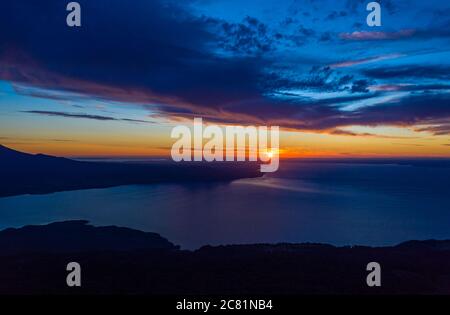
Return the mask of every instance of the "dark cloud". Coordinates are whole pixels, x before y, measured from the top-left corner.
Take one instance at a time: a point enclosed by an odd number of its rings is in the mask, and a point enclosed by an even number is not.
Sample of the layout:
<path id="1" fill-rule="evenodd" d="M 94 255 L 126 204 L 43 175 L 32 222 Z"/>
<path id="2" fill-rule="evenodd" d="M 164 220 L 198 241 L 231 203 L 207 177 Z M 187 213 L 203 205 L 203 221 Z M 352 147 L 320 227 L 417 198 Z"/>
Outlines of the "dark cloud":
<path id="1" fill-rule="evenodd" d="M 283 26 L 289 26 L 293 24 L 298 22 L 296 18 L 295 20 L 293 17 L 286 17 L 280 24 Z"/>
<path id="2" fill-rule="evenodd" d="M 365 6 L 366 0 L 346 0 L 345 7 L 348 12 L 352 14 L 355 14 L 359 12 L 365 11 L 366 7 Z"/>
<path id="3" fill-rule="evenodd" d="M 450 38 L 450 19 L 447 14 L 445 17 L 437 16 L 434 17 L 431 26 L 427 28 L 420 28 L 416 30 L 415 38 L 424 40 L 438 38 Z M 445 12 L 450 12 L 450 9 L 444 9 Z"/>
<path id="4" fill-rule="evenodd" d="M 264 70 L 271 62 L 262 55 L 275 49 L 275 42 L 283 41 L 300 45 L 313 35 L 313 30 L 300 26 L 297 36 L 291 36 L 270 32 L 265 24 L 252 17 L 247 17 L 240 23 L 232 23 L 204 17 L 200 18 L 194 17 L 177 2 L 169 2 L 137 0 L 126 4 L 119 0 L 80 1 L 83 12 L 83 26 L 79 29 L 65 27 L 65 4 L 56 0 L 42 1 L 38 8 L 43 17 L 42 23 L 30 24 L 21 21 L 32 21 L 38 6 L 23 0 L 6 3 L 7 8 L 0 12 L 0 24 L 5 29 L 14 30 L 7 34 L 1 33 L 0 49 L 3 57 L 0 61 L 0 78 L 41 87 L 45 89 L 59 89 L 101 98 L 141 103 L 157 107 L 169 103 L 183 108 L 197 106 L 201 112 L 209 107 L 218 108 L 229 103 L 257 97 L 262 94 L 259 83 L 265 79 Z M 219 47 L 236 55 L 220 57 L 213 49 Z M 12 17 L 5 12 L 20 12 Z M 65 97 L 55 93 L 54 98 Z M 34 91 L 36 95 L 45 96 L 40 92 Z M 218 27 L 222 31 L 214 32 Z"/>
<path id="5" fill-rule="evenodd" d="M 102 121 L 121 121 L 137 123 L 150 123 L 149 121 L 124 118 L 117 118 L 108 116 L 96 115 L 81 113 L 71 113 L 55 111 L 27 110 L 29 111 L 23 111 L 21 112 L 41 115 L 50 116 L 54 116 L 70 118 L 88 119 Z"/>
<path id="6" fill-rule="evenodd" d="M 305 37 L 310 37 L 315 35 L 315 30 L 311 28 L 307 28 L 302 25 L 300 25 L 298 29 L 299 34 L 300 34 Z"/>
<path id="7" fill-rule="evenodd" d="M 156 104 L 162 103 L 195 104 L 199 106 L 213 106 L 258 94 L 257 84 L 265 62 L 259 58 L 252 59 L 244 57 L 226 58 L 217 56 L 209 50 L 221 40 L 210 31 L 210 22 L 192 16 L 178 4 L 168 2 L 138 0 L 125 4 L 120 0 L 80 1 L 83 12 L 82 28 L 70 28 L 65 25 L 65 3 L 58 0 L 49 0 L 36 3 L 24 0 L 5 2 L 0 13 L 0 27 L 9 31 L 0 33 L 0 78 L 50 89 L 56 89 L 120 100 Z M 252 18 L 247 18 L 246 25 L 263 34 L 265 28 Z"/>
<path id="8" fill-rule="evenodd" d="M 220 44 L 222 48 L 238 53 L 242 53 L 251 55 L 265 53 L 275 49 L 274 41 L 273 37 L 269 34 L 267 25 L 266 25 L 255 18 L 247 16 L 241 23 L 234 23 L 222 22 L 220 26 L 223 32 Z"/>
<path id="9" fill-rule="evenodd" d="M 450 85 L 446 84 L 388 84 L 384 85 L 380 85 L 372 87 L 376 90 L 381 91 L 400 91 L 421 92 L 436 91 L 449 90 L 450 92 Z"/>
<path id="10" fill-rule="evenodd" d="M 327 132 L 330 134 L 337 135 L 356 136 L 372 137 L 376 138 L 393 139 L 407 139 L 416 138 L 414 137 L 394 136 L 376 134 L 372 133 L 361 132 L 356 132 L 340 129 L 334 129 Z"/>
<path id="11" fill-rule="evenodd" d="M 416 128 L 417 131 L 426 131 L 434 134 L 435 135 L 450 135 L 450 118 L 446 124 L 437 125 L 435 126 L 431 126 L 420 128 Z"/>
<path id="12" fill-rule="evenodd" d="M 12 86 L 17 94 L 24 95 L 36 98 L 40 98 L 49 100 L 64 101 L 72 101 L 85 100 L 87 97 L 84 95 L 75 94 L 71 94 L 66 92 L 58 91 L 43 89 L 35 88 L 29 85 L 13 84 Z M 83 106 L 73 104 L 75 105 L 71 105 L 75 107 L 83 108 Z"/>
<path id="13" fill-rule="evenodd" d="M 332 41 L 334 37 L 332 32 L 324 32 L 320 35 L 319 40 L 319 41 L 323 42 L 327 42 Z"/>
<path id="14" fill-rule="evenodd" d="M 338 18 L 342 17 L 346 17 L 348 14 L 347 12 L 343 11 L 332 11 L 331 13 L 327 15 L 326 20 L 333 21 L 337 19 Z"/>
<path id="15" fill-rule="evenodd" d="M 450 123 L 450 94 L 444 94 L 422 93 L 408 96 L 401 99 L 397 99 L 374 106 L 365 107 L 359 110 L 353 112 L 348 115 L 350 124 L 371 126 L 382 125 L 410 126 L 419 125 L 435 125 L 432 127 L 423 129 L 435 134 L 448 134 Z"/>
<path id="16" fill-rule="evenodd" d="M 446 80 L 450 79 L 450 67 L 446 66 L 435 65 L 431 66 L 419 65 L 406 65 L 402 66 L 386 67 L 381 67 L 369 69 L 364 70 L 363 73 L 367 76 L 373 78 L 381 79 L 404 78 L 430 78 Z"/>
<path id="17" fill-rule="evenodd" d="M 286 34 L 282 37 L 285 39 L 287 45 L 293 44 L 296 47 L 304 45 L 316 38 L 316 32 L 314 29 L 306 27 L 304 25 L 300 25 L 295 29 L 294 33 Z"/>
<path id="18" fill-rule="evenodd" d="M 270 55 L 280 44 L 301 45 L 312 39 L 330 41 L 334 33 L 318 33 L 302 24 L 295 28 L 294 34 L 279 33 L 269 29 L 267 25 L 250 16 L 237 24 L 205 17 L 195 17 L 179 2 L 136 0 L 125 3 L 120 0 L 80 0 L 83 12 L 82 28 L 65 27 L 65 2 L 58 0 L 39 1 L 17 0 L 4 2 L 0 11 L 0 29 L 8 31 L 0 32 L 0 78 L 43 89 L 22 91 L 41 97 L 49 96 L 59 100 L 63 96 L 57 93 L 43 94 L 42 90 L 51 91 L 67 91 L 90 97 L 137 103 L 158 113 L 161 117 L 182 118 L 203 117 L 212 122 L 252 124 L 274 124 L 293 129 L 324 131 L 352 125 L 390 125 L 411 126 L 415 124 L 429 124 L 442 129 L 430 129 L 430 132 L 443 133 L 445 122 L 437 120 L 449 116 L 448 95 L 415 94 L 407 98 L 350 111 L 343 110 L 349 103 L 372 99 L 384 95 L 385 91 L 370 92 L 367 86 L 376 80 L 407 77 L 449 79 L 449 68 L 418 66 L 367 69 L 360 73 L 363 77 L 323 66 L 327 62 L 315 60 L 316 67 L 304 72 L 297 70 L 278 71 Z M 27 111 L 32 114 L 111 121 L 145 122 L 125 118 L 53 111 Z M 296 95 L 296 89 L 308 92 L 347 92 L 345 97 L 327 98 L 316 100 Z M 387 38 L 413 35 L 408 32 L 390 34 L 381 32 L 370 33 L 349 34 L 350 38 Z M 349 2 L 349 8 L 359 9 L 363 1 Z"/>
<path id="19" fill-rule="evenodd" d="M 369 82 L 366 80 L 357 80 L 352 84 L 351 91 L 353 93 L 366 93 L 369 91 L 368 88 Z"/>
<path id="20" fill-rule="evenodd" d="M 406 97 L 365 107 L 352 111 L 344 110 L 342 105 L 346 104 L 350 101 L 372 99 L 381 95 L 364 94 L 353 97 L 346 97 L 312 101 L 307 99 L 291 101 L 275 101 L 269 102 L 262 100 L 256 100 L 252 103 L 248 103 L 246 107 L 231 107 L 227 109 L 233 113 L 234 117 L 246 117 L 250 115 L 253 119 L 251 123 L 262 122 L 275 125 L 279 125 L 289 129 L 315 131 L 331 131 L 341 127 L 357 125 L 364 126 L 376 126 L 383 125 L 405 127 L 413 127 L 417 125 L 428 125 L 433 127 L 425 127 L 420 130 L 441 135 L 447 133 L 450 125 L 450 95 L 429 94 L 425 93 Z M 227 119 L 224 114 L 222 122 Z"/>
<path id="21" fill-rule="evenodd" d="M 354 76 L 347 74 L 343 74 L 335 70 L 328 66 L 313 66 L 308 73 L 299 78 L 293 77 L 284 77 L 275 72 L 273 72 L 265 78 L 263 85 L 265 91 L 275 91 L 283 89 L 285 90 L 294 89 L 298 89 L 310 91 L 325 92 L 333 92 L 349 90 L 353 92 L 366 92 L 366 89 L 361 85 L 366 84 L 368 87 L 368 82 L 364 80 L 357 80 L 352 83 Z M 353 84 L 354 89 L 350 89 Z"/>
<path id="22" fill-rule="evenodd" d="M 361 13 L 366 12 L 366 5 L 371 1 L 363 0 L 347 0 L 345 4 L 345 6 L 348 12 L 352 14 L 357 14 Z M 398 9 L 396 3 L 392 0 L 379 0 L 376 2 L 379 2 L 382 9 L 386 9 L 386 11 L 390 14 L 394 14 L 397 10 Z"/>
<path id="23" fill-rule="evenodd" d="M 398 7 L 395 1 L 393 0 L 380 0 L 380 3 L 383 8 L 387 9 L 388 13 L 392 15 L 398 12 Z"/>
<path id="24" fill-rule="evenodd" d="M 276 31 L 270 28 L 265 24 L 253 17 L 248 16 L 240 23 L 232 23 L 221 20 L 209 18 L 204 20 L 212 27 L 212 31 L 218 36 L 218 46 L 228 52 L 248 56 L 261 56 L 268 53 L 276 51 L 278 46 L 301 46 L 313 40 L 316 36 L 316 31 L 301 24 L 295 27 L 294 31 Z M 298 23 L 297 19 L 289 17 L 280 22 L 282 27 L 293 27 Z"/>

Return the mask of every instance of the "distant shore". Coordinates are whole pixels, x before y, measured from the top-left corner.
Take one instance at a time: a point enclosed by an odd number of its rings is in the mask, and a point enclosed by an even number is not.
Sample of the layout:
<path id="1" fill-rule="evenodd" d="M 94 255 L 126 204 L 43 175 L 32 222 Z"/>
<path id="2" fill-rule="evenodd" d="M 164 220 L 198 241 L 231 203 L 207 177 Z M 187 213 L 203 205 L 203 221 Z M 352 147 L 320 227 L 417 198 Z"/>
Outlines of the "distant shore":
<path id="1" fill-rule="evenodd" d="M 44 155 L 40 154 L 34 155 L 16 151 L 0 145 L 0 172 L 3 176 L 0 185 L 0 197 L 28 194 L 44 194 L 65 191 L 98 188 L 105 188 L 126 185 L 150 184 L 172 182 L 206 182 L 225 181 L 262 176 L 258 165 L 253 163 L 189 163 L 181 164 L 172 162 L 134 163 L 106 162 L 88 162 Z"/>

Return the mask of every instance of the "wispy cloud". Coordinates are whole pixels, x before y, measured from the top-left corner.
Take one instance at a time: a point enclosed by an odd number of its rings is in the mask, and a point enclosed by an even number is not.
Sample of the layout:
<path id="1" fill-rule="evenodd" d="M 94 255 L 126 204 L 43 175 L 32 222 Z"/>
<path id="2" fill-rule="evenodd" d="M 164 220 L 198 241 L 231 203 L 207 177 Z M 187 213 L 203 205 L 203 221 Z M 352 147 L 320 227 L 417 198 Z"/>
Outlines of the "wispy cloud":
<path id="1" fill-rule="evenodd" d="M 377 56 L 366 58 L 361 59 L 351 60 L 335 63 L 330 65 L 331 68 L 341 68 L 354 66 L 359 65 L 376 62 L 386 60 L 393 59 L 405 56 L 405 54 L 395 53 L 393 54 L 389 54 Z"/>
<path id="2" fill-rule="evenodd" d="M 437 125 L 433 125 L 421 128 L 416 128 L 417 131 L 424 131 L 429 132 L 436 135 L 450 135 L 450 119 L 448 119 L 446 123 L 442 123 Z"/>
<path id="3" fill-rule="evenodd" d="M 417 31 L 413 29 L 405 29 L 395 32 L 370 31 L 357 31 L 350 33 L 342 33 L 339 35 L 341 39 L 348 40 L 364 41 L 379 40 L 393 40 L 403 38 L 412 37 Z"/>
<path id="4" fill-rule="evenodd" d="M 372 133 L 364 132 L 365 133 L 355 132 L 338 128 L 328 131 L 329 134 L 338 135 L 351 136 L 355 136 L 362 137 L 360 136 L 367 137 L 382 138 L 389 139 L 411 139 L 416 137 L 404 136 L 394 136 L 384 135 Z"/>
<path id="5" fill-rule="evenodd" d="M 373 78 L 381 79 L 404 78 L 410 77 L 411 78 L 430 78 L 447 80 L 450 79 L 450 67 L 445 65 L 420 65 L 411 64 L 407 65 L 386 67 L 380 67 L 364 70 L 363 73 L 367 76 Z"/>
<path id="6" fill-rule="evenodd" d="M 117 118 L 109 116 L 96 115 L 81 113 L 73 113 L 54 111 L 27 110 L 29 111 L 23 111 L 21 112 L 40 115 L 51 116 L 64 117 L 69 118 L 88 119 L 102 121 L 121 121 L 137 123 L 151 123 L 151 122 L 143 120 L 139 120 L 126 118 Z"/>

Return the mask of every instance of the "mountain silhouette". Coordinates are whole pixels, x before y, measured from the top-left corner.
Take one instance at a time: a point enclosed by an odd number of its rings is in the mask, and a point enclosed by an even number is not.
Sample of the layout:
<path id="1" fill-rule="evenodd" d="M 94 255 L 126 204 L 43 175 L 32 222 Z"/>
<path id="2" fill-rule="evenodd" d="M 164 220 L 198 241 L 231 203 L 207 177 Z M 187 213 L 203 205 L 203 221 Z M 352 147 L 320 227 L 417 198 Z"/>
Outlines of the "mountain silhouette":
<path id="1" fill-rule="evenodd" d="M 196 162 L 180 164 L 172 162 L 136 163 L 92 162 L 80 161 L 40 154 L 35 155 L 17 151 L 0 145 L 0 172 L 2 179 L 0 183 L 0 197 L 24 194 L 40 194 L 70 190 L 111 187 L 120 185 L 145 184 L 168 182 L 192 182 L 227 181 L 240 178 L 261 176 L 258 166 L 253 163 L 216 163 Z"/>
<path id="2" fill-rule="evenodd" d="M 0 231 L 0 255 L 8 255 L 30 253 L 64 253 L 88 251 L 126 251 L 156 249 L 178 249 L 178 247 L 156 233 L 144 232 L 123 227 L 110 226 L 96 227 L 88 224 L 88 221 L 82 220 L 75 220 L 71 221 L 57 222 L 46 225 L 31 225 L 20 228 L 10 228 Z"/>

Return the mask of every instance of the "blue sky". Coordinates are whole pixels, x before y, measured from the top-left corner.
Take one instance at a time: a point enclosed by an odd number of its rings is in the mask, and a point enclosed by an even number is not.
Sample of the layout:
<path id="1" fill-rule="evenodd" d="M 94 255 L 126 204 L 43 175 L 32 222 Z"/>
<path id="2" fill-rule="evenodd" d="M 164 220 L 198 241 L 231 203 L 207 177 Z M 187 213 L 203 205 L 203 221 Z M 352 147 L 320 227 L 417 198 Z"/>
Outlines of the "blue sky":
<path id="1" fill-rule="evenodd" d="M 25 143 L 28 138 L 47 140 L 51 138 L 87 141 L 82 135 L 89 129 L 92 134 L 113 138 L 131 137 L 148 131 L 164 137 L 169 125 L 175 121 L 200 117 L 217 123 L 278 125 L 293 132 L 334 136 L 371 137 L 397 136 L 400 129 L 423 145 L 424 138 L 439 142 L 438 155 L 445 155 L 450 134 L 450 3 L 446 1 L 380 1 L 382 10 L 382 27 L 366 26 L 366 1 L 356 0 L 332 1 L 323 0 L 285 1 L 260 0 L 250 1 L 224 0 L 154 1 L 136 0 L 128 3 L 116 0 L 80 1 L 82 12 L 82 28 L 70 28 L 65 25 L 65 2 L 58 0 L 27 1 L 23 0 L 5 1 L 0 15 L 0 28 L 8 31 L 0 33 L 0 130 L 3 143 Z M 165 147 L 164 140 L 154 142 L 150 146 Z"/>

